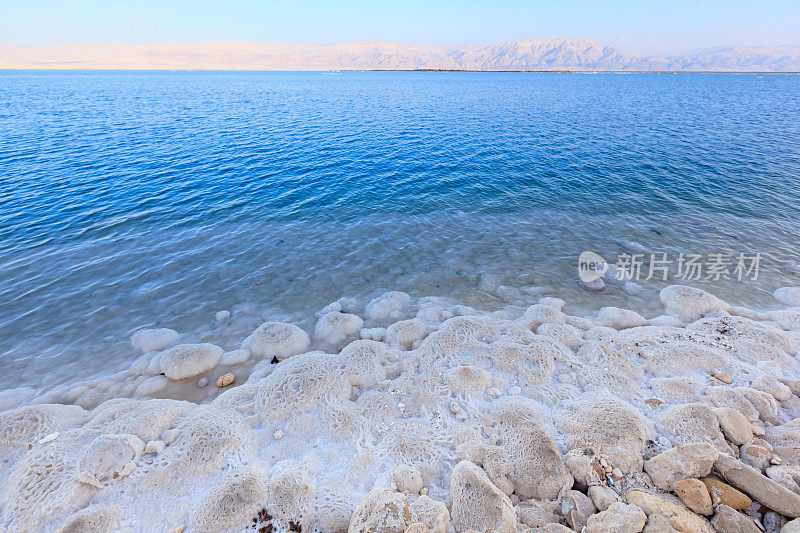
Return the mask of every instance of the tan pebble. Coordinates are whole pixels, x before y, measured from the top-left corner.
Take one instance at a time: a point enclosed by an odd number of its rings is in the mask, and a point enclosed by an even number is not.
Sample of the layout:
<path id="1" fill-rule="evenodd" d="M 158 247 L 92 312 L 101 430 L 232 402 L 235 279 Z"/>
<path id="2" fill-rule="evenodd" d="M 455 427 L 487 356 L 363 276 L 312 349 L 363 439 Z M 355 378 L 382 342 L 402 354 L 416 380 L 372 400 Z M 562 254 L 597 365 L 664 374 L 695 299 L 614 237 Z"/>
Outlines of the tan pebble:
<path id="1" fill-rule="evenodd" d="M 663 402 L 660 399 L 656 398 L 649 398 L 645 400 L 645 403 L 651 406 L 652 407 L 656 407 L 661 406 Z"/>
<path id="2" fill-rule="evenodd" d="M 233 373 L 228 373 L 219 377 L 217 381 L 217 386 L 221 388 L 225 387 L 233 383 L 235 378 Z"/>
<path id="3" fill-rule="evenodd" d="M 455 402 L 451 402 L 450 407 L 451 412 L 455 414 L 459 413 L 461 411 L 461 407 L 459 406 L 457 402 L 453 401 Z"/>
<path id="4" fill-rule="evenodd" d="M 728 384 L 732 384 L 732 379 L 729 373 L 722 371 L 711 370 L 711 371 L 707 372 L 713 377 L 724 383 Z"/>
<path id="5" fill-rule="evenodd" d="M 284 434 L 282 430 L 279 429 L 274 432 L 273 436 L 275 440 L 280 440 L 283 438 Z"/>
<path id="6" fill-rule="evenodd" d="M 181 533 L 185 530 L 186 526 L 187 525 L 183 524 L 175 527 L 168 532 L 170 533 Z"/>
<path id="7" fill-rule="evenodd" d="M 708 516 L 713 514 L 713 509 L 712 500 L 707 487 L 703 482 L 697 479 L 686 479 L 677 481 L 673 485 L 673 489 L 687 507 L 696 513 Z"/>
<path id="8" fill-rule="evenodd" d="M 770 459 L 770 463 L 774 465 L 778 465 L 782 464 L 782 461 L 780 457 L 778 456 L 774 456 Z"/>
<path id="9" fill-rule="evenodd" d="M 487 391 L 489 395 L 490 396 L 496 398 L 500 396 L 501 392 L 498 388 L 494 387 L 490 387 Z"/>
<path id="10" fill-rule="evenodd" d="M 705 477 L 700 479 L 706 486 L 712 499 L 713 505 L 723 504 L 738 510 L 744 509 L 748 507 L 752 504 L 752 500 L 748 496 L 720 480 L 709 477 Z"/>

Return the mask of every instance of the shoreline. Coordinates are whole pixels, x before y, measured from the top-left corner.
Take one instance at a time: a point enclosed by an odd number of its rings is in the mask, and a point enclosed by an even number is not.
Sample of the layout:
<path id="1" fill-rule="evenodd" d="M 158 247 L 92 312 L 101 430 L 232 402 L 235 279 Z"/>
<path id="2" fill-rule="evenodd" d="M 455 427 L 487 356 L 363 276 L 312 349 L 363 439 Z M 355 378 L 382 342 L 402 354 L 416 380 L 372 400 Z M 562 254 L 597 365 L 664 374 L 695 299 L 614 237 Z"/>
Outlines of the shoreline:
<path id="1" fill-rule="evenodd" d="M 648 319 L 631 310 L 606 306 L 593 316 L 570 315 L 570 303 L 547 294 L 522 312 L 510 308 L 487 312 L 441 298 L 412 298 L 403 292 L 388 292 L 371 300 L 341 299 L 318 311 L 313 332 L 269 319 L 229 352 L 205 339 L 187 339 L 168 329 L 140 330 L 131 337 L 131 346 L 143 353 L 126 371 L 57 389 L 36 399 L 15 388 L 0 394 L 5 503 L 0 523 L 12 530 L 33 526 L 57 530 L 81 524 L 101 524 L 101 529 L 151 530 L 165 527 L 220 531 L 270 526 L 275 531 L 337 531 L 368 526 L 391 509 L 407 509 L 395 518 L 404 529 L 420 522 L 435 531 L 482 529 L 509 531 L 556 522 L 574 527 L 578 521 L 643 519 L 666 507 L 695 531 L 712 531 L 709 519 L 669 500 L 673 475 L 697 479 L 714 471 L 761 504 L 787 517 L 800 516 L 800 499 L 785 474 L 800 468 L 800 455 L 791 443 L 800 436 L 800 288 L 779 289 L 775 294 L 780 310 L 762 311 L 738 307 L 699 289 L 672 285 L 660 291 L 664 314 Z M 747 464 L 748 483 L 725 472 Z M 233 319 L 225 309 L 213 318 L 220 325 Z M 751 511 L 757 520 L 776 519 Z M 761 483 L 771 494 L 752 489 Z M 713 522 L 724 512 L 718 504 Z"/>

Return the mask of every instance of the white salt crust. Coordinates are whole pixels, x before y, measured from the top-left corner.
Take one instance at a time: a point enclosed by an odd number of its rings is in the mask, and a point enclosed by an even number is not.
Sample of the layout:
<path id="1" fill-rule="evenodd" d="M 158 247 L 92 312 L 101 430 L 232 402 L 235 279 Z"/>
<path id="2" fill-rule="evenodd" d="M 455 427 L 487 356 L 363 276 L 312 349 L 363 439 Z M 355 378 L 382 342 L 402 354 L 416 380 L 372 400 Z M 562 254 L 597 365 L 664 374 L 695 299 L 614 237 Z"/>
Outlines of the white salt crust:
<path id="1" fill-rule="evenodd" d="M 679 446 L 702 444 L 704 456 L 739 455 L 739 443 L 761 440 L 778 462 L 765 462 L 766 476 L 799 494 L 800 456 L 793 448 L 800 440 L 800 313 L 796 308 L 764 312 L 735 307 L 699 289 L 672 285 L 661 292 L 665 314 L 647 319 L 630 310 L 606 306 L 595 316 L 571 316 L 568 302 L 549 296 L 528 307 L 483 312 L 439 298 L 416 299 L 395 291 L 369 301 L 341 300 L 320 311 L 313 337 L 295 325 L 276 321 L 263 323 L 238 346 L 221 347 L 205 341 L 174 346 L 178 334 L 138 332 L 130 344 L 144 354 L 126 371 L 57 389 L 35 398 L 22 389 L 2 397 L 9 409 L 0 413 L 0 531 L 171 531 L 240 531 L 270 525 L 273 531 L 524 531 L 554 522 L 577 526 L 649 520 L 660 504 L 701 531 L 712 531 L 705 517 L 682 517 L 673 498 L 657 504 L 637 489 L 657 494 L 668 488 L 681 461 L 671 458 L 646 464 L 646 459 Z M 222 390 L 212 384 L 224 373 L 234 373 L 234 384 Z M 776 295 L 793 304 L 791 290 Z"/>

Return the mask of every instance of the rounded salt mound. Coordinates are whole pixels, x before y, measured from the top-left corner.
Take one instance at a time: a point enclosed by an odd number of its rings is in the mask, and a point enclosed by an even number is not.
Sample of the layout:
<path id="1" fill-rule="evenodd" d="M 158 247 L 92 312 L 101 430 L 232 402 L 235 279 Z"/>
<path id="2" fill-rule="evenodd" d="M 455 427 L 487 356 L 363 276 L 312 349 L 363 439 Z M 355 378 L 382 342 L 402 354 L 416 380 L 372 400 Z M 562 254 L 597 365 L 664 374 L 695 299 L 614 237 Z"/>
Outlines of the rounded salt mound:
<path id="1" fill-rule="evenodd" d="M 659 296 L 662 303 L 670 314 L 689 320 L 695 320 L 700 318 L 712 310 L 719 309 L 727 312 L 730 311 L 730 307 L 727 303 L 707 292 L 700 289 L 682 285 L 672 285 L 665 288 L 661 291 Z"/>
<path id="2" fill-rule="evenodd" d="M 179 335 L 176 331 L 166 328 L 159 328 L 155 329 L 143 329 L 138 331 L 131 336 L 130 343 L 133 348 L 139 352 L 144 353 L 161 350 L 173 344 L 178 341 Z"/>
<path id="3" fill-rule="evenodd" d="M 168 350 L 159 356 L 161 369 L 165 376 L 172 380 L 182 380 L 198 376 L 207 372 L 215 367 L 219 362 L 224 352 L 222 348 L 212 344 L 205 343 L 201 344 L 182 344 Z"/>
<path id="4" fill-rule="evenodd" d="M 311 342 L 307 333 L 296 325 L 280 322 L 264 322 L 243 342 L 242 349 L 246 349 L 252 354 L 259 357 L 270 359 L 275 358 L 282 360 L 295 355 L 307 352 Z"/>

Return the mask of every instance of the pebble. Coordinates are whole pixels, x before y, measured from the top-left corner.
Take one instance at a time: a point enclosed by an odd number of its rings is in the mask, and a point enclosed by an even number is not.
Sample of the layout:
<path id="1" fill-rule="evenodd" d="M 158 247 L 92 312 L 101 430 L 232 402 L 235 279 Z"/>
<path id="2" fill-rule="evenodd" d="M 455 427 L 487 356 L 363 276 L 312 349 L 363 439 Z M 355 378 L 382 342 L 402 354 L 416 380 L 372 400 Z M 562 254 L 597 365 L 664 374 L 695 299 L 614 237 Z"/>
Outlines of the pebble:
<path id="1" fill-rule="evenodd" d="M 706 486 L 711 496 L 714 505 L 724 504 L 738 510 L 744 509 L 748 507 L 752 504 L 752 500 L 745 494 L 718 479 L 709 477 L 705 477 L 700 479 Z"/>
<path id="2" fill-rule="evenodd" d="M 54 432 L 44 437 L 37 442 L 40 444 L 46 444 L 51 442 L 58 438 L 60 434 L 59 432 Z"/>
<path id="3" fill-rule="evenodd" d="M 145 454 L 149 454 L 153 453 L 158 454 L 164 451 L 165 445 L 164 441 L 160 440 L 153 440 L 147 442 L 144 452 Z"/>
<path id="4" fill-rule="evenodd" d="M 207 386 L 208 382 L 208 378 L 204 377 L 198 380 L 196 385 L 197 385 L 198 388 L 203 388 Z"/>
<path id="5" fill-rule="evenodd" d="M 728 384 L 732 384 L 732 379 L 729 373 L 722 371 L 711 370 L 711 371 L 707 372 L 713 377 L 724 383 Z"/>
<path id="6" fill-rule="evenodd" d="M 685 479 L 677 481 L 673 484 L 673 490 L 688 508 L 699 514 L 710 516 L 713 512 L 712 499 L 705 484 L 701 481 L 697 479 Z"/>
<path id="7" fill-rule="evenodd" d="M 233 373 L 228 373 L 219 377 L 216 383 L 218 387 L 222 388 L 227 386 L 233 383 L 235 378 Z"/>
<path id="8" fill-rule="evenodd" d="M 181 533 L 185 530 L 186 526 L 185 524 L 174 527 L 174 528 L 168 531 L 168 533 Z"/>
<path id="9" fill-rule="evenodd" d="M 283 438 L 284 434 L 282 430 L 279 429 L 274 432 L 273 437 L 276 440 L 280 440 Z"/>
<path id="10" fill-rule="evenodd" d="M 605 283 L 601 277 L 590 282 L 581 281 L 583 287 L 589 290 L 596 291 L 602 291 L 605 287 Z"/>
<path id="11" fill-rule="evenodd" d="M 224 310 L 220 311 L 215 314 L 215 318 L 216 322 L 221 323 L 226 321 L 230 318 L 231 314 L 230 311 Z"/>
<path id="12" fill-rule="evenodd" d="M 461 411 L 461 407 L 459 406 L 457 402 L 453 401 L 450 405 L 450 410 L 453 414 L 457 414 Z"/>

